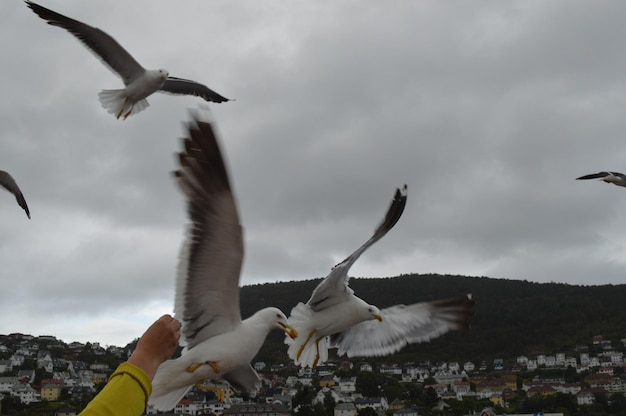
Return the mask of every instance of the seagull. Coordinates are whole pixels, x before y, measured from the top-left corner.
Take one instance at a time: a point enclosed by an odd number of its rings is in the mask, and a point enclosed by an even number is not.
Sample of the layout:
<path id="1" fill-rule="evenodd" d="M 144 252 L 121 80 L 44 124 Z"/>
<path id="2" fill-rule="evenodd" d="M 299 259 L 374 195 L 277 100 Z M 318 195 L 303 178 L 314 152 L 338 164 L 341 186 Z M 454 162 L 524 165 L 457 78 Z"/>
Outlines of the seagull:
<path id="1" fill-rule="evenodd" d="M 184 347 L 180 357 L 166 361 L 160 365 L 152 382 L 153 388 L 149 403 L 159 410 L 170 410 L 181 400 L 192 386 L 205 380 L 220 377 L 239 390 L 252 393 L 261 380 L 250 364 L 271 329 L 280 329 L 292 338 L 298 334 L 288 323 L 286 317 L 279 309 L 272 307 L 263 309 L 242 321 L 239 306 L 239 281 L 244 249 L 242 231 L 235 200 L 224 161 L 211 123 L 196 120 L 188 125 L 188 137 L 182 141 L 184 150 L 178 154 L 179 169 L 173 173 L 186 198 L 188 215 L 191 221 L 180 253 L 176 285 L 175 316 L 182 323 L 180 344 Z"/>
<path id="2" fill-rule="evenodd" d="M 88 48 L 107 66 L 124 81 L 125 89 L 104 90 L 99 93 L 99 101 L 108 112 L 124 119 L 143 110 L 150 105 L 145 98 L 157 91 L 171 94 L 192 95 L 200 97 L 209 102 L 223 103 L 230 100 L 213 91 L 206 86 L 195 81 L 169 76 L 168 71 L 163 69 L 151 70 L 146 70 L 111 36 L 99 29 L 62 15 L 30 1 L 26 0 L 26 4 L 40 17 L 48 22 L 48 24 L 66 29 Z"/>
<path id="3" fill-rule="evenodd" d="M 611 172 L 605 171 L 607 172 L 602 172 L 591 174 L 586 175 L 576 178 L 577 180 L 598 179 L 603 181 L 607 183 L 611 183 L 618 186 L 626 187 L 626 175 L 618 172 Z"/>
<path id="4" fill-rule="evenodd" d="M 471 295 L 464 295 L 451 298 L 408 305 L 397 305 L 381 310 L 354 295 L 354 291 L 349 286 L 348 271 L 362 253 L 386 234 L 397 222 L 405 209 L 407 194 L 407 185 L 396 190 L 393 199 L 384 219 L 376 229 L 372 237 L 343 261 L 332 268 L 330 273 L 315 289 L 306 304 L 300 302 L 292 309 L 289 322 L 299 334 L 295 339 L 286 339 L 289 357 L 298 365 L 313 367 L 328 360 L 328 348 L 338 348 L 337 355 L 360 356 L 381 356 L 391 354 L 411 343 L 426 342 L 451 330 L 469 329 L 469 319 L 473 316 Z"/>
<path id="5" fill-rule="evenodd" d="M 5 171 L 0 171 L 0 185 L 14 195 L 19 206 L 23 208 L 27 216 L 30 220 L 30 212 L 25 199 L 21 191 L 13 177 L 9 173 Z"/>

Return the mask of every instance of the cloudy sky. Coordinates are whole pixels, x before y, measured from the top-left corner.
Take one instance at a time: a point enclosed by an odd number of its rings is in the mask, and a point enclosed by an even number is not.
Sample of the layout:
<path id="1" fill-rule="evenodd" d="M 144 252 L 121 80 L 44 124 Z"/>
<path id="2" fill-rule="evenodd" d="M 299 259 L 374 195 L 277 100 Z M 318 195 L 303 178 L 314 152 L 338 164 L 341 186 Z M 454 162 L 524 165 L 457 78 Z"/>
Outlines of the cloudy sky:
<path id="1" fill-rule="evenodd" d="M 350 274 L 360 277 L 384 277 L 407 273 L 445 273 L 585 285 L 623 284 L 626 270 L 626 189 L 594 181 L 574 181 L 578 176 L 603 170 L 626 171 L 626 55 L 624 51 L 626 3 L 568 1 L 404 1 L 384 2 L 192 0 L 174 3 L 160 0 L 122 1 L 41 0 L 41 5 L 109 32 L 146 68 L 166 68 L 172 75 L 201 81 L 234 102 L 210 106 L 222 140 L 245 229 L 246 255 L 241 284 L 309 279 L 322 276 L 369 237 L 383 215 L 396 187 L 409 184 L 408 205 L 396 228 L 361 258 Z M 170 176 L 189 109 L 197 108 L 201 99 L 154 94 L 148 109 L 121 122 L 101 108 L 96 95 L 103 88 L 120 88 L 121 82 L 67 31 L 47 25 L 20 0 L 0 1 L 0 91 L 0 168 L 15 176 L 32 210 L 30 222 L 9 194 L 0 191 L 0 333 L 52 334 L 65 341 L 95 341 L 120 346 L 139 336 L 156 317 L 173 311 L 175 268 L 186 222 L 184 202 Z"/>

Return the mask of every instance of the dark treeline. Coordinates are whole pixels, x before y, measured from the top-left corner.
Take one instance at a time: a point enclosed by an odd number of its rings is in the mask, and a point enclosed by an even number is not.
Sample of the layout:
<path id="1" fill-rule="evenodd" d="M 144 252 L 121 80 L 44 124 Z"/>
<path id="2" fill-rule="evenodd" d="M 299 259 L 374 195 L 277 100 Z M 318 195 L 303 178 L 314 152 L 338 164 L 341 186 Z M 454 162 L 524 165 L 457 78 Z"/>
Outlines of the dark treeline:
<path id="1" fill-rule="evenodd" d="M 515 280 L 430 274 L 424 275 L 411 274 L 390 278 L 366 279 L 351 278 L 350 284 L 358 296 L 381 308 L 400 303 L 408 304 L 471 293 L 476 303 L 472 328 L 465 332 L 447 334 L 429 343 L 408 346 L 399 353 L 383 360 L 400 362 L 434 360 L 475 361 L 508 358 L 536 353 L 572 352 L 577 345 L 590 345 L 594 335 L 603 335 L 605 340 L 611 340 L 616 348 L 623 349 L 619 340 L 626 337 L 626 309 L 623 302 L 626 297 L 626 285 L 583 286 L 552 283 L 537 283 Z M 320 279 L 247 286 L 241 289 L 242 316 L 246 317 L 264 306 L 277 306 L 287 314 L 297 302 L 306 302 Z M 277 361 L 286 356 L 281 346 L 282 338 L 277 331 L 272 331 L 258 358 L 270 361 Z"/>

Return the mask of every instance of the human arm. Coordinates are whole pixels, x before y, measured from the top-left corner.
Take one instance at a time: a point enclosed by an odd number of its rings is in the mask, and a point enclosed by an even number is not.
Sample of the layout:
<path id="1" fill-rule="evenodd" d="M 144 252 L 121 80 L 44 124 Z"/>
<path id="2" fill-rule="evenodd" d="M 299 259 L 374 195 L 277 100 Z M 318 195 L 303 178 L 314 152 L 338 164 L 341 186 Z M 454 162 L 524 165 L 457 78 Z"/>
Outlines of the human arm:
<path id="1" fill-rule="evenodd" d="M 135 350 L 127 362 L 121 364 L 112 375 L 104 388 L 87 406 L 80 414 L 80 416 L 138 416 L 142 414 L 152 390 L 151 381 L 159 365 L 173 354 L 178 343 L 180 323 L 168 315 L 164 315 L 151 325 L 138 342 Z"/>

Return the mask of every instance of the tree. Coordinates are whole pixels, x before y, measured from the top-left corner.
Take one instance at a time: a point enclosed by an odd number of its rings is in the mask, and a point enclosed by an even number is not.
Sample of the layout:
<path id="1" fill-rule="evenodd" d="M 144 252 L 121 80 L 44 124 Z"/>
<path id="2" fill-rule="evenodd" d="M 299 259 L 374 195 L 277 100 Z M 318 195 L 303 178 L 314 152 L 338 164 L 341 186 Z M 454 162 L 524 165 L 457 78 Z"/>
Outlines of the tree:
<path id="1" fill-rule="evenodd" d="M 379 396 L 380 392 L 379 387 L 381 383 L 380 377 L 376 373 L 365 372 L 358 375 L 355 383 L 356 391 L 361 394 L 365 397 L 375 397 Z"/>
<path id="2" fill-rule="evenodd" d="M 425 389 L 424 400 L 424 404 L 428 409 L 432 408 L 437 404 L 439 400 L 437 392 L 431 387 L 429 387 Z"/>
<path id="3" fill-rule="evenodd" d="M 293 407 L 296 408 L 299 406 L 311 406 L 314 395 L 312 389 L 308 386 L 304 386 L 300 391 L 299 389 L 293 399 Z"/>
<path id="4" fill-rule="evenodd" d="M 376 410 L 373 408 L 369 406 L 358 411 L 358 416 L 377 416 Z"/>
<path id="5" fill-rule="evenodd" d="M 608 405 L 609 413 L 613 414 L 626 415 L 626 397 L 623 393 L 614 393 L 609 396 L 609 403 Z"/>
<path id="6" fill-rule="evenodd" d="M 334 409 L 336 405 L 336 402 L 332 394 L 327 394 L 326 396 L 325 394 L 323 405 L 325 409 L 325 415 L 328 416 L 333 416 L 334 414 Z"/>

